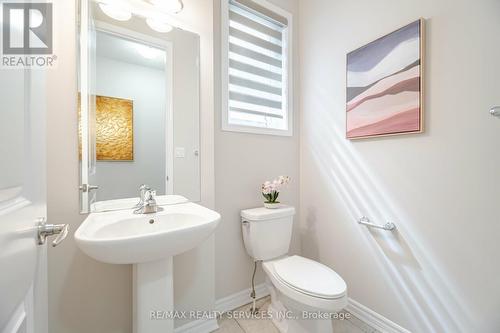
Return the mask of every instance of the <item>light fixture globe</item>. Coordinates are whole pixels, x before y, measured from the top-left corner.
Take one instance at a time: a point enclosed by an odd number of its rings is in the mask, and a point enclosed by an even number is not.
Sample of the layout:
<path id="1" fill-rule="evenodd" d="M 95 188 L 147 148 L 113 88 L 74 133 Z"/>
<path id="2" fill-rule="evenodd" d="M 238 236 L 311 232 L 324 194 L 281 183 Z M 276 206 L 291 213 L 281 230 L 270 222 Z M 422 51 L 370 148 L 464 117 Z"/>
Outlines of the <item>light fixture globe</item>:
<path id="1" fill-rule="evenodd" d="M 128 21 L 132 16 L 132 15 L 131 11 L 114 4 L 100 3 L 99 2 L 99 6 L 102 11 L 108 16 L 116 20 L 121 21 Z"/>
<path id="2" fill-rule="evenodd" d="M 166 22 L 162 20 L 153 18 L 147 18 L 146 21 L 147 25 L 152 29 L 158 32 L 163 33 L 167 33 L 173 30 L 172 26 Z"/>
<path id="3" fill-rule="evenodd" d="M 163 10 L 169 13 L 173 13 L 176 14 L 182 11 L 184 7 L 182 0 L 150 0 L 150 3 L 162 10 Z"/>

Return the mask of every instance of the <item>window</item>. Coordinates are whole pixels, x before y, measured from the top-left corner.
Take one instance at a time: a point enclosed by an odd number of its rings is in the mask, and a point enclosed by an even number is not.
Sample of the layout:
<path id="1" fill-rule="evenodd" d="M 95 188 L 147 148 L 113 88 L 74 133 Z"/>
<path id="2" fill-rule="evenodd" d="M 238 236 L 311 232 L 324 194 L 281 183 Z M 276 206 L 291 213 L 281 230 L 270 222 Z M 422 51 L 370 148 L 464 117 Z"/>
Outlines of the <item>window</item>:
<path id="1" fill-rule="evenodd" d="M 223 86 L 222 107 L 222 130 L 279 135 L 292 135 L 292 100 L 290 91 L 292 79 L 291 66 L 291 27 L 292 19 L 291 14 L 263 0 L 222 0 L 222 82 Z"/>

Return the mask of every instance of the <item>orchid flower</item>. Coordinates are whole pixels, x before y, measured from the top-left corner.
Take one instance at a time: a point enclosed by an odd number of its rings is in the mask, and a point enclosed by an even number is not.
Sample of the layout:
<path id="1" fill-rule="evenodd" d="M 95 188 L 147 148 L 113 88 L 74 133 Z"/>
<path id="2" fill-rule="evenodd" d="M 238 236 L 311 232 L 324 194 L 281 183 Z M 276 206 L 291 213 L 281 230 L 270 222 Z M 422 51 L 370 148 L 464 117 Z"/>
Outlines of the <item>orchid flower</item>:
<path id="1" fill-rule="evenodd" d="M 273 180 L 274 181 L 265 181 L 262 185 L 261 190 L 262 188 L 262 195 L 267 199 L 266 203 L 279 203 L 276 201 L 279 195 L 280 191 L 281 188 L 287 185 L 290 181 L 290 177 L 286 176 L 279 176 L 278 178 Z"/>

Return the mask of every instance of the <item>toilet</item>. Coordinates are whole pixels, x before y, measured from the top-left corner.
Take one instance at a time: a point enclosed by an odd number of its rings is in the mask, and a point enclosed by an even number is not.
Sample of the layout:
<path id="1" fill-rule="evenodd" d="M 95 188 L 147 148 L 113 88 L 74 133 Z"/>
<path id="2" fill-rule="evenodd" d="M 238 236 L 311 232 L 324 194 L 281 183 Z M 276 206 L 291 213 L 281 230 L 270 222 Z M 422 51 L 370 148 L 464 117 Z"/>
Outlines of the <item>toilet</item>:
<path id="1" fill-rule="evenodd" d="M 334 271 L 321 263 L 296 255 L 288 256 L 288 252 L 292 234 L 295 211 L 294 207 L 288 206 L 282 206 L 276 209 L 257 208 L 241 210 L 241 219 L 244 244 L 247 252 L 255 261 L 262 261 L 262 265 L 266 275 L 266 284 L 271 294 L 271 303 L 269 308 L 274 325 L 283 333 L 333 333 L 332 315 L 341 310 L 347 305 L 347 286 L 343 279 Z"/>

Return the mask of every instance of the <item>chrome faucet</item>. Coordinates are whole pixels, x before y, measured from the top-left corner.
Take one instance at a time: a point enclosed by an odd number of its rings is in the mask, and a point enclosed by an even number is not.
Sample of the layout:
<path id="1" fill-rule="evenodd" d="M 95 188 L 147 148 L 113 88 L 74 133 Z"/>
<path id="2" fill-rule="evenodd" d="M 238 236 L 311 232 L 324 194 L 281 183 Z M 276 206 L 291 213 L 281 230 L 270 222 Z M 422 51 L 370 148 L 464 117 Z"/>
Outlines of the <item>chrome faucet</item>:
<path id="1" fill-rule="evenodd" d="M 139 188 L 140 194 L 140 198 L 139 196 L 140 201 L 135 205 L 135 208 L 140 208 L 144 206 L 146 192 L 152 190 L 148 185 L 144 184 L 142 184 Z"/>
<path id="2" fill-rule="evenodd" d="M 154 191 L 150 189 L 146 190 L 145 189 L 144 195 L 141 199 L 141 205 L 137 209 L 132 212 L 135 214 L 150 214 L 155 213 L 161 210 L 162 209 L 158 206 L 156 201 L 154 197 L 156 196 L 156 191 Z"/>

